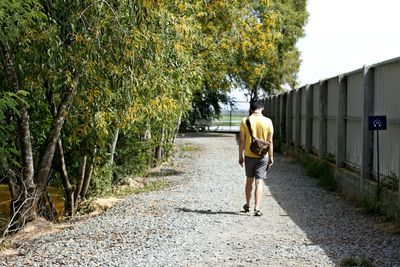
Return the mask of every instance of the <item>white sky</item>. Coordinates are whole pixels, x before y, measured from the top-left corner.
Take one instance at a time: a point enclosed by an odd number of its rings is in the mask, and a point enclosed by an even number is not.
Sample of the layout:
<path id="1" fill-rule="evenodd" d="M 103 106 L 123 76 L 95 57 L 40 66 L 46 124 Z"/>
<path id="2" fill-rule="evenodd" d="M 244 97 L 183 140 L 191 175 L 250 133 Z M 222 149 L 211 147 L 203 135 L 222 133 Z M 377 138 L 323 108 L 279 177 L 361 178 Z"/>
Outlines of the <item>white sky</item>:
<path id="1" fill-rule="evenodd" d="M 299 74 L 299 81 L 300 85 L 317 82 L 321 79 L 328 78 L 360 68 L 364 65 L 368 65 L 400 56 L 400 0 L 308 0 L 309 19 L 305 29 L 307 35 L 297 43 L 302 55 L 302 63 Z"/>
<path id="2" fill-rule="evenodd" d="M 299 85 L 311 84 L 323 79 L 333 77 L 341 73 L 349 72 L 370 64 L 376 63 L 400 56 L 400 0 L 308 0 L 309 20 L 305 28 L 305 37 L 300 40 L 297 45 L 301 53 L 302 62 L 299 73 Z M 243 92 L 234 90 L 231 94 L 239 100 L 244 100 Z"/>

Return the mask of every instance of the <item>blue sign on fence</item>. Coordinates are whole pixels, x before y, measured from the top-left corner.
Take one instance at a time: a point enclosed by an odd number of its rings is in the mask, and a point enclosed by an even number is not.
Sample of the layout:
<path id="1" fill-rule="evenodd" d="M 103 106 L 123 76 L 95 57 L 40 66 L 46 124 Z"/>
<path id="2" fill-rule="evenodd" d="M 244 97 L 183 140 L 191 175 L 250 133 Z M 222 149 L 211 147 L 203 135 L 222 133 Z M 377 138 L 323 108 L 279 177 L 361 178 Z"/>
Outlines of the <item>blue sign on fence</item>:
<path id="1" fill-rule="evenodd" d="M 368 117 L 369 125 L 369 130 L 385 130 L 387 129 L 387 125 L 386 116 L 370 116 Z"/>

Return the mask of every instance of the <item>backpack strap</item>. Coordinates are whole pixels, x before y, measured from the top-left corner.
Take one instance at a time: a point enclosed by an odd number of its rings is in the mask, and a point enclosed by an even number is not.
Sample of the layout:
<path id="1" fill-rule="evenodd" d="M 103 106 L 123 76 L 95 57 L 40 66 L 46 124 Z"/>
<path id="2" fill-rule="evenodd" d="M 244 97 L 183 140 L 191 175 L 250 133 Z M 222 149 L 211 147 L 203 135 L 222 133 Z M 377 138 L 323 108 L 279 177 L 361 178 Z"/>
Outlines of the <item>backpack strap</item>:
<path id="1" fill-rule="evenodd" d="M 250 122 L 249 118 L 246 119 L 246 124 L 249 130 L 252 140 L 254 140 L 254 138 Z"/>

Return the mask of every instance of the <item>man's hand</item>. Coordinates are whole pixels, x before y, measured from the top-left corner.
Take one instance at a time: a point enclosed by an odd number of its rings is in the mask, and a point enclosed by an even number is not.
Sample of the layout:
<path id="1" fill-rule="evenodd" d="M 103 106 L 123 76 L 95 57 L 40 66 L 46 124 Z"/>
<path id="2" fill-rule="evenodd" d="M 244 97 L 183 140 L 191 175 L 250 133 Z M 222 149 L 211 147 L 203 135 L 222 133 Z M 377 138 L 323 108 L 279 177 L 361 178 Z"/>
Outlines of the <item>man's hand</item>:
<path id="1" fill-rule="evenodd" d="M 268 162 L 268 166 L 267 164 L 268 168 L 268 169 L 272 166 L 274 162 L 272 157 L 269 157 Z"/>
<path id="2" fill-rule="evenodd" d="M 238 162 L 243 168 L 244 164 L 243 166 L 244 163 L 244 159 L 243 156 L 240 156 Z"/>

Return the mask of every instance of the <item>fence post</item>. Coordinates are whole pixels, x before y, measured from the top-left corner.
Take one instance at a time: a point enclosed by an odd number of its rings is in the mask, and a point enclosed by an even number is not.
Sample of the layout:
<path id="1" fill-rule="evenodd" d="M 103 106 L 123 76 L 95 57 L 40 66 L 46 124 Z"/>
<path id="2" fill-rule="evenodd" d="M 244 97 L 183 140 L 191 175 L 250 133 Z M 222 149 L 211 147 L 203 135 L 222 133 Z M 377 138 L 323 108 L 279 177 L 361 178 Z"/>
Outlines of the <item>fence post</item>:
<path id="1" fill-rule="evenodd" d="M 272 112 L 272 97 L 270 96 L 269 95 L 267 103 L 268 117 L 271 118 Z"/>
<path id="2" fill-rule="evenodd" d="M 296 103 L 295 107 L 296 107 L 294 119 L 295 119 L 295 139 L 294 141 L 296 150 L 301 144 L 301 109 L 302 111 L 301 91 L 305 88 L 301 88 L 295 91 L 295 101 Z"/>
<path id="3" fill-rule="evenodd" d="M 274 127 L 275 125 L 275 104 L 276 96 L 272 96 L 271 99 L 270 115 L 269 115 L 271 120 L 272 120 Z"/>
<path id="4" fill-rule="evenodd" d="M 265 96 L 264 101 L 263 105 L 264 103 L 263 115 L 268 117 L 270 112 L 269 111 L 269 105 L 270 97 L 266 97 Z"/>
<path id="5" fill-rule="evenodd" d="M 347 77 L 341 74 L 338 78 L 338 103 L 337 126 L 337 133 L 336 166 L 338 168 L 343 168 L 346 158 L 346 151 L 347 123 L 346 119 L 347 113 Z"/>
<path id="6" fill-rule="evenodd" d="M 281 95 L 281 99 L 280 112 L 281 116 L 280 117 L 280 135 L 282 145 L 285 141 L 286 143 L 286 122 L 287 118 L 286 113 L 287 93 L 285 93 Z"/>
<path id="7" fill-rule="evenodd" d="M 361 192 L 363 192 L 364 179 L 368 178 L 372 175 L 373 159 L 373 131 L 368 131 L 368 116 L 373 115 L 374 111 L 374 68 L 364 66 L 364 79 L 363 102 L 362 135 L 362 155 L 361 178 Z"/>
<path id="8" fill-rule="evenodd" d="M 320 81 L 320 84 L 319 89 L 320 87 L 319 102 L 320 116 L 319 125 L 319 156 L 321 157 L 327 154 L 327 84 L 328 86 L 327 81 Z"/>
<path id="9" fill-rule="evenodd" d="M 313 122 L 312 124 L 313 108 L 313 100 L 312 85 L 307 85 L 306 88 L 306 127 L 305 146 L 305 151 L 308 152 L 311 150 L 312 146 L 312 130 Z"/>
<path id="10" fill-rule="evenodd" d="M 275 135 L 277 140 L 280 140 L 280 131 L 281 133 L 280 124 L 280 109 L 281 95 L 279 95 L 275 97 L 275 112 L 274 110 L 275 116 L 275 122 L 274 129 Z"/>
<path id="11" fill-rule="evenodd" d="M 293 91 L 291 91 L 287 93 L 286 104 L 286 141 L 287 149 L 289 149 L 291 144 L 293 134 L 292 136 L 292 122 L 293 104 L 292 106 L 293 100 L 292 102 L 293 95 Z"/>
<path id="12" fill-rule="evenodd" d="M 398 179 L 398 212 L 397 216 L 400 217 L 400 176 Z"/>

